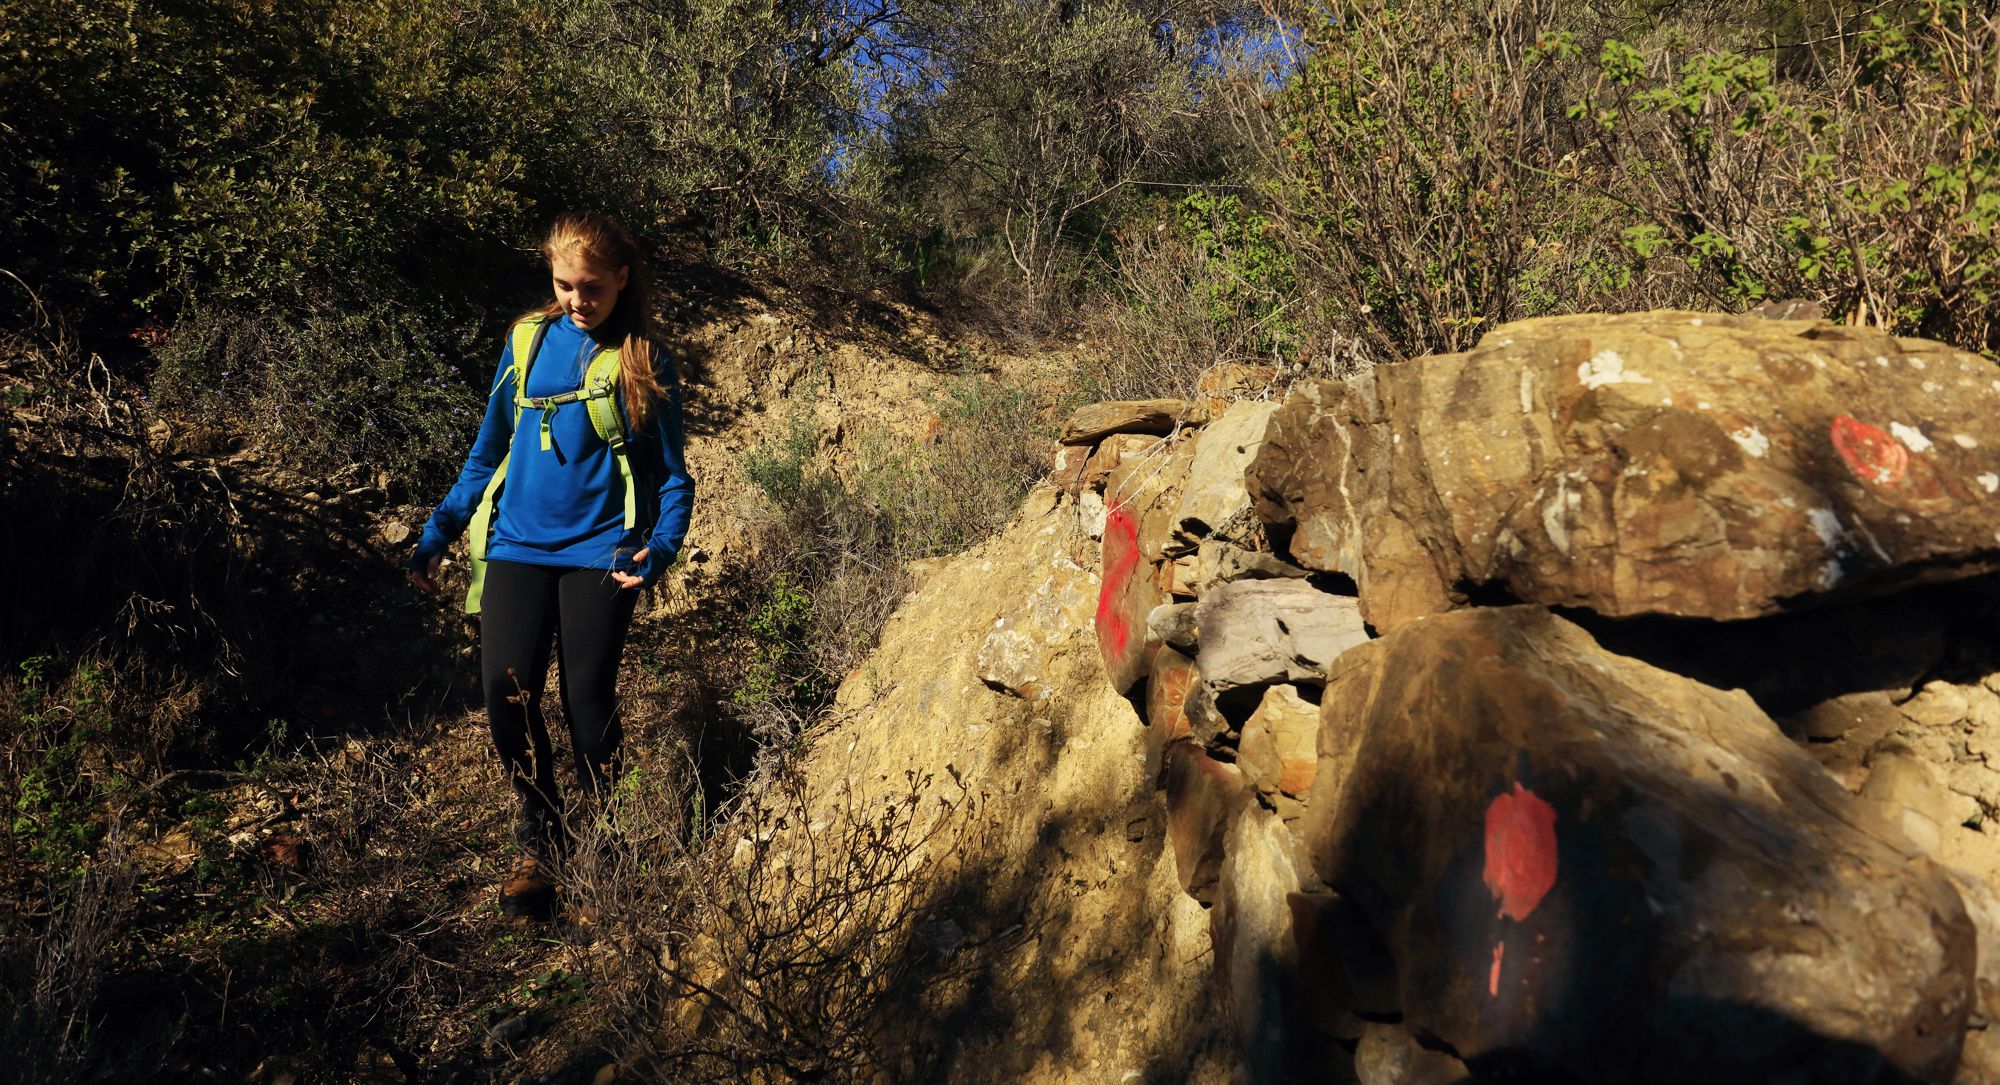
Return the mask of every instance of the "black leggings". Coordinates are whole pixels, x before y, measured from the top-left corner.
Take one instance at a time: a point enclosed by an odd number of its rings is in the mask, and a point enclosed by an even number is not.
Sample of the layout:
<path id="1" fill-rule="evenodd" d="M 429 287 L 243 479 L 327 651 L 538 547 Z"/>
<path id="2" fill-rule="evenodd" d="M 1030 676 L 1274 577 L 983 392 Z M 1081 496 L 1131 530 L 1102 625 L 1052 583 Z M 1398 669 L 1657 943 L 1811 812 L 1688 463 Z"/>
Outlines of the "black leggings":
<path id="1" fill-rule="evenodd" d="M 540 708 L 553 640 L 560 650 L 560 696 L 569 725 L 579 787 L 586 796 L 594 796 L 614 778 L 622 731 L 615 692 L 617 670 L 638 591 L 618 587 L 607 572 L 493 561 L 487 567 L 480 625 L 483 688 L 494 745 L 522 803 L 523 823 L 516 826 L 525 847 L 533 843 L 529 835 L 539 832 L 547 841 L 560 841 L 553 828 L 562 809 L 553 774 L 550 739 Z"/>

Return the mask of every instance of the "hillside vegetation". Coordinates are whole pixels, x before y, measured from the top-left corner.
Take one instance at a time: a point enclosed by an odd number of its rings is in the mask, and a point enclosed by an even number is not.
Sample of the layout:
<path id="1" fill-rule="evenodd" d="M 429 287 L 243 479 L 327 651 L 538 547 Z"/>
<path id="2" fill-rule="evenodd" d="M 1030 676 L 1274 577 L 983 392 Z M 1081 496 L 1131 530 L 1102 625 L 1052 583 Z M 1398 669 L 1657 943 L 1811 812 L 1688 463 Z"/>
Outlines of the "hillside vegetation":
<path id="1" fill-rule="evenodd" d="M 11 589 L 0 623 L 0 1029 L 23 1080 L 504 1080 L 642 1064 L 666 1079 L 808 1080 L 911 1072 L 868 1034 L 910 973 L 839 971 L 844 987 L 798 983 L 788 955 L 818 952 L 783 915 L 748 916 L 715 892 L 762 826 L 803 809 L 794 789 L 817 727 L 913 583 L 909 565 L 966 549 L 998 529 L 1041 475 L 1056 421 L 1079 401 L 1189 394 L 1218 362 L 1265 364 L 1284 382 L 1471 346 L 1487 328 L 1528 316 L 1659 307 L 1735 310 L 1805 298 L 1832 319 L 2000 355 L 2000 12 L 1983 0 L 1448 2 L 628 0 L 224 0 L 214 3 L 11 0 L 0 11 L 0 547 Z M 533 246 L 560 209 L 612 209 L 647 243 L 684 382 L 702 507 L 687 557 L 648 604 L 627 665 L 636 739 L 621 863 L 597 879 L 613 909 L 656 917 L 672 943 L 634 947 L 573 930 L 542 940 L 489 914 L 506 830 L 481 719 L 468 700 L 474 638 L 454 615 L 413 598 L 399 572 L 416 528 L 462 462 L 505 323 L 546 294 Z M 870 922 L 938 828 L 910 800 L 835 831 L 861 861 L 818 882 Z M 790 983 L 722 991 L 703 981 L 755 966 Z M 627 968 L 638 952 L 670 962 L 664 986 Z M 839 895 L 843 878 L 889 894 Z"/>

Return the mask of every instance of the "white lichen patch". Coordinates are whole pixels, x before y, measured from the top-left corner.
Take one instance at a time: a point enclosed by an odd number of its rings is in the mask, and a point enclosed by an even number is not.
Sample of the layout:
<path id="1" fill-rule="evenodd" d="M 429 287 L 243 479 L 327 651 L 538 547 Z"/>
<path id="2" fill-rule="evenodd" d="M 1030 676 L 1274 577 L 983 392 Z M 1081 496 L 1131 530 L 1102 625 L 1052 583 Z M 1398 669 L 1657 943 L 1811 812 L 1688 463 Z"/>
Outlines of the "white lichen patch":
<path id="1" fill-rule="evenodd" d="M 1928 452 L 1935 448 L 1933 444 L 1918 428 L 1898 422 L 1891 422 L 1889 429 L 1892 434 L 1911 451 L 1921 453 Z"/>
<path id="2" fill-rule="evenodd" d="M 1551 543 L 1563 556 L 1568 557 L 1570 553 L 1570 537 L 1568 528 L 1569 514 L 1581 506 L 1581 494 L 1569 492 L 1566 479 L 1558 478 L 1555 492 L 1541 509 L 1542 524 Z"/>
<path id="3" fill-rule="evenodd" d="M 1911 366 L 1920 371 L 1926 369 L 1926 361 L 1922 357 L 1914 356 L 1910 356 L 1908 360 Z"/>
<path id="4" fill-rule="evenodd" d="M 1710 402 L 1706 401 L 1698 401 L 1697 408 L 1704 411 L 1710 410 L 1712 406 Z"/>
<path id="5" fill-rule="evenodd" d="M 1836 587 L 1843 575 L 1839 561 L 1835 559 L 1828 559 L 1821 567 L 1816 577 L 1816 586 L 1824 591 Z"/>
<path id="6" fill-rule="evenodd" d="M 1973 449 L 1978 447 L 1978 443 L 1976 439 L 1968 434 L 1954 434 L 1952 438 L 1953 442 L 1963 449 Z"/>
<path id="7" fill-rule="evenodd" d="M 1689 322 L 1690 326 L 1697 327 L 1703 326 L 1704 322 L 1701 318 L 1692 318 Z"/>
<path id="8" fill-rule="evenodd" d="M 1823 369 L 1827 367 L 1829 363 L 1825 357 L 1815 352 L 1808 355 L 1809 359 L 1814 363 L 1816 367 Z"/>
<path id="9" fill-rule="evenodd" d="M 1625 360 L 1614 351 L 1605 350 L 1598 353 L 1577 368 L 1578 378 L 1586 387 L 1594 390 L 1612 384 L 1652 384 L 1651 379 L 1639 373 L 1627 371 Z"/>
<path id="10" fill-rule="evenodd" d="M 1990 494 L 2000 491 L 2000 476 L 1990 472 L 1976 476 L 1976 481 Z"/>
<path id="11" fill-rule="evenodd" d="M 1524 413 L 1532 411 L 1534 404 L 1533 394 L 1534 386 L 1534 374 L 1531 370 L 1523 369 L 1520 374 L 1519 389 L 1520 410 Z"/>
<path id="12" fill-rule="evenodd" d="M 1806 516 L 1808 525 L 1815 535 L 1829 549 L 1838 552 L 1844 550 L 1848 547 L 1847 531 L 1840 521 L 1837 514 L 1830 508 L 1820 507 L 1807 510 Z"/>
<path id="13" fill-rule="evenodd" d="M 1887 367 L 1889 363 L 1888 359 L 1884 356 L 1877 356 L 1874 360 L 1875 365 L 1879 367 Z"/>
<path id="14" fill-rule="evenodd" d="M 1795 509 L 1797 506 L 1797 501 L 1792 497 L 1787 495 L 1780 497 L 1780 504 L 1787 508 Z"/>
<path id="15" fill-rule="evenodd" d="M 1924 392 L 1928 394 L 1936 394 L 1939 390 L 1940 386 L 1934 381 L 1930 380 L 1926 380 L 1921 383 L 1921 387 Z"/>
<path id="16" fill-rule="evenodd" d="M 1769 439 L 1754 426 L 1746 426 L 1741 429 L 1730 433 L 1729 436 L 1745 454 L 1755 458 L 1763 458 L 1767 455 L 1770 445 Z"/>

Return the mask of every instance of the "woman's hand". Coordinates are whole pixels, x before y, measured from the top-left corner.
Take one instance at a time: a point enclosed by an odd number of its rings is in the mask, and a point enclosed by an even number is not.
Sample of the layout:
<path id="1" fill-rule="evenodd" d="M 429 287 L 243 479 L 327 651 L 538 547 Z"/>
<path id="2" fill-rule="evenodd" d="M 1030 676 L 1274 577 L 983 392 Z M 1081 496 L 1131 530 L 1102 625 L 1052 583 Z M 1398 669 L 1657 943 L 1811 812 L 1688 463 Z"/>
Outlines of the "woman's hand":
<path id="1" fill-rule="evenodd" d="M 437 581 L 443 559 L 442 555 L 432 555 L 423 561 L 420 567 L 407 570 L 409 580 L 419 591 L 427 595 L 435 595 L 440 591 Z"/>
<path id="2" fill-rule="evenodd" d="M 611 573 L 612 580 L 622 588 L 633 589 L 644 587 L 643 576 L 631 574 L 614 569 Z M 642 549 L 631 557 L 631 566 L 635 572 L 644 567 L 650 553 L 650 548 Z"/>

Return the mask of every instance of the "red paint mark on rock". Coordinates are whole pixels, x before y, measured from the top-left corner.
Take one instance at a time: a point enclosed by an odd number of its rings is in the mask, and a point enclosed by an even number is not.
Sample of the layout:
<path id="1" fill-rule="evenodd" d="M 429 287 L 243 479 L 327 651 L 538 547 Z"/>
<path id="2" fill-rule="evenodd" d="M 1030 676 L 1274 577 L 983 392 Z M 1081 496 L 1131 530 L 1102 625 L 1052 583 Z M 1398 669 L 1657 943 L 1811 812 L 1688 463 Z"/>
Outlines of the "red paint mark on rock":
<path id="1" fill-rule="evenodd" d="M 1099 639 L 1115 656 L 1124 652 L 1130 636 L 1128 620 L 1121 610 L 1121 599 L 1139 562 L 1139 551 L 1136 521 L 1128 506 L 1120 505 L 1108 517 L 1105 529 L 1105 556 L 1103 580 L 1094 624 Z"/>
<path id="2" fill-rule="evenodd" d="M 1493 948 L 1492 964 L 1489 976 L 1489 995 L 1497 997 L 1504 953 L 1504 943 L 1498 943 Z"/>
<path id="3" fill-rule="evenodd" d="M 1519 921 L 1529 917 L 1556 881 L 1558 860 L 1554 807 L 1516 782 L 1511 791 L 1499 795 L 1488 807 L 1485 819 L 1485 884 L 1500 902 L 1500 915 Z"/>
<path id="4" fill-rule="evenodd" d="M 1894 484 L 1903 478 L 1908 468 L 1909 455 L 1904 446 L 1886 431 L 1842 413 L 1832 420 L 1830 435 L 1834 447 L 1856 476 L 1865 483 L 1880 485 Z"/>

